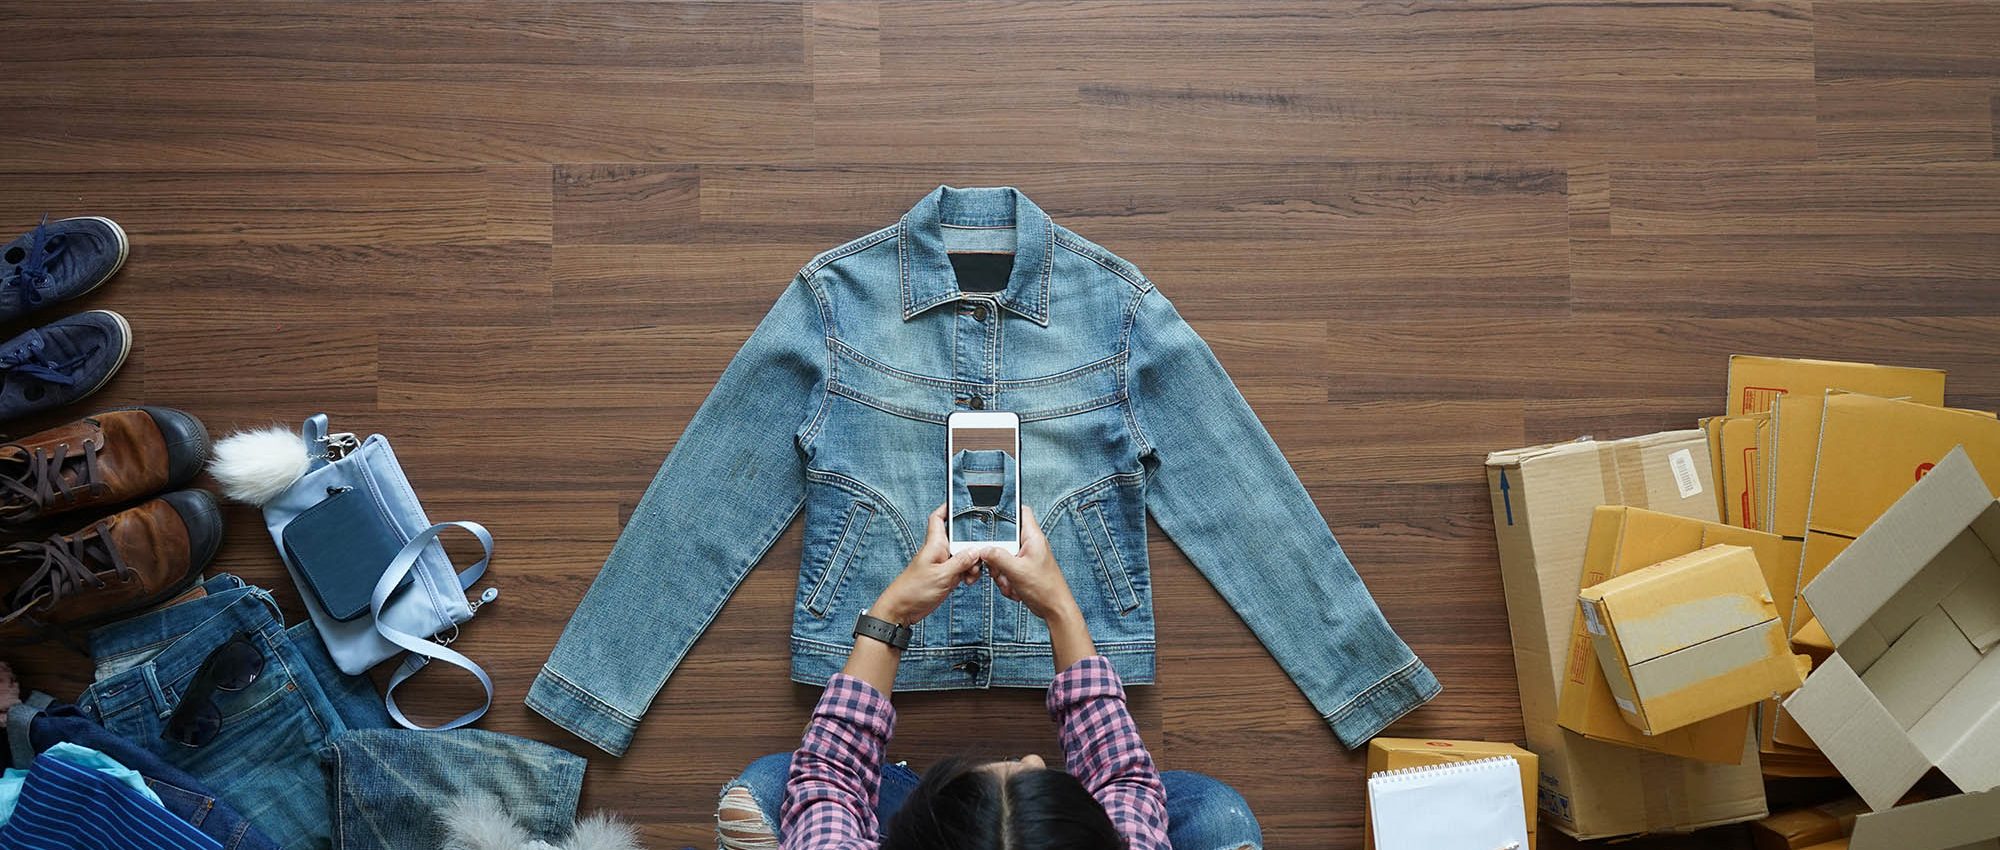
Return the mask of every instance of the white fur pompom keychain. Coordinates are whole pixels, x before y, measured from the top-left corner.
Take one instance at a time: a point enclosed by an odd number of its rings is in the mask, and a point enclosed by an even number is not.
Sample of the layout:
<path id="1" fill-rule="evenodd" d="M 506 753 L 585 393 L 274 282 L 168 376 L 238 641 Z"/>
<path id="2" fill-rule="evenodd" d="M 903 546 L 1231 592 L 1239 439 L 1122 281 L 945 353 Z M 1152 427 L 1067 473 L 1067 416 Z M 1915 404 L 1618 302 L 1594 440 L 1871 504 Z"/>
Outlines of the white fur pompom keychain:
<path id="1" fill-rule="evenodd" d="M 229 498 L 259 507 L 283 493 L 306 473 L 308 464 L 305 443 L 300 434 L 276 425 L 265 428 L 234 433 L 214 443 L 209 470 Z"/>

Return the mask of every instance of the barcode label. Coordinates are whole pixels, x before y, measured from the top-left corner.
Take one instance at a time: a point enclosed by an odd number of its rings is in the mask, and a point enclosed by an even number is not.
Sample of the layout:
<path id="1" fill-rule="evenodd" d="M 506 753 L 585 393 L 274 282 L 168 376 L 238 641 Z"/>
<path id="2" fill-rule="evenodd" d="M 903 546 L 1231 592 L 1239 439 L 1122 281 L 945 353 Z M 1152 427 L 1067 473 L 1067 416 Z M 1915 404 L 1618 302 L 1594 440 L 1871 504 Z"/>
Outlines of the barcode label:
<path id="1" fill-rule="evenodd" d="M 1689 449 L 1682 449 L 1671 453 L 1668 458 L 1669 465 L 1681 498 L 1685 499 L 1700 495 L 1703 491 L 1696 466 Z"/>

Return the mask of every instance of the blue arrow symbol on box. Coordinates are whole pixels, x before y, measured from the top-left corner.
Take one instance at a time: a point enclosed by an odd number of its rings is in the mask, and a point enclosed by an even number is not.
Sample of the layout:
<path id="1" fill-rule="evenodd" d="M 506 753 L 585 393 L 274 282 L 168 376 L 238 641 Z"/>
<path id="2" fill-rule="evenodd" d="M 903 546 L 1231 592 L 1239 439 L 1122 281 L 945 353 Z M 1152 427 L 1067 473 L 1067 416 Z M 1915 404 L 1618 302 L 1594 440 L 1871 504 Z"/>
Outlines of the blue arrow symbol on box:
<path id="1" fill-rule="evenodd" d="M 1503 504 L 1505 508 L 1506 524 L 1510 526 L 1514 525 L 1511 504 L 1510 485 L 1506 473 L 1503 468 L 1499 474 L 1499 486 L 1503 496 Z"/>

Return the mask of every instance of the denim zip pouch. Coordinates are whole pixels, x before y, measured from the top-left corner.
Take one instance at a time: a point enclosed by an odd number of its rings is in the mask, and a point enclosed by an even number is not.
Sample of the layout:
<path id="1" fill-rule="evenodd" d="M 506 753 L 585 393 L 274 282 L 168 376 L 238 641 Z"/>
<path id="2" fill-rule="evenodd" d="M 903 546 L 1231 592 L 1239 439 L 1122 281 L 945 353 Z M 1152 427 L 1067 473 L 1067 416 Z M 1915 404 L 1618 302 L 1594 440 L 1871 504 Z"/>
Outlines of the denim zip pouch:
<path id="1" fill-rule="evenodd" d="M 297 515 L 282 529 L 282 545 L 288 561 L 296 567 L 298 582 L 328 616 L 342 623 L 369 614 L 370 598 L 376 584 L 404 543 L 388 525 L 370 498 L 353 488 L 336 488 L 327 498 Z M 391 593 L 400 592 L 414 581 L 414 574 L 406 574 Z"/>

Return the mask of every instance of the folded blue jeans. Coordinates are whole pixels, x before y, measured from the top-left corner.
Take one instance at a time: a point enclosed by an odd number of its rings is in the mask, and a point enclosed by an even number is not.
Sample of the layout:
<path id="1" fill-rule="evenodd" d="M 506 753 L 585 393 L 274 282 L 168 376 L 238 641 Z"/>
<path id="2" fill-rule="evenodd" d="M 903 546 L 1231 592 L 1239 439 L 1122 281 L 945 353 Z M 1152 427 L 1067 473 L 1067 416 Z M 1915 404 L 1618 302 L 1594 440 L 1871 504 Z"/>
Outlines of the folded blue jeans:
<path id="1" fill-rule="evenodd" d="M 348 729 L 388 727 L 390 721 L 370 681 L 339 673 L 310 623 L 287 629 L 269 592 L 223 573 L 205 581 L 206 596 L 149 612 L 92 631 L 88 642 L 96 664 L 96 680 L 77 701 L 80 712 L 116 735 L 200 780 L 285 850 L 314 850 L 331 846 L 333 788 L 320 751 Z M 211 697 L 223 717 L 219 734 L 209 743 L 194 748 L 163 738 L 164 726 L 202 663 L 215 648 L 240 634 L 248 636 L 265 657 L 262 673 L 247 688 L 236 692 L 218 691 Z"/>
<path id="2" fill-rule="evenodd" d="M 32 698 L 29 702 L 16 705 L 7 712 L 8 748 L 13 768 L 27 768 L 37 754 L 63 741 L 95 749 L 140 774 L 168 812 L 186 821 L 203 833 L 217 840 L 224 850 L 276 850 L 277 844 L 249 823 L 243 815 L 200 781 L 131 741 L 112 734 L 73 705 L 52 703 Z"/>
<path id="3" fill-rule="evenodd" d="M 119 759 L 126 750 L 140 750 L 212 789 L 211 797 L 235 806 L 242 818 L 287 850 L 433 850 L 443 843 L 438 814 L 453 798 L 475 792 L 489 798 L 529 832 L 551 840 L 569 834 L 585 768 L 582 758 L 539 742 L 480 730 L 415 731 L 394 727 L 370 679 L 340 673 L 310 621 L 286 629 L 269 592 L 221 573 L 203 583 L 207 596 L 150 612 L 95 630 L 89 637 L 98 677 L 70 711 L 128 743 L 123 751 L 98 748 Z M 245 690 L 212 695 L 223 717 L 220 733 L 207 744 L 193 748 L 161 737 L 168 717 L 182 698 L 195 672 L 213 650 L 239 634 L 248 635 L 265 657 L 263 672 Z M 242 844 L 240 850 L 264 850 L 268 845 Z"/>
<path id="4" fill-rule="evenodd" d="M 572 831 L 586 762 L 582 757 L 540 742 L 469 728 L 441 731 L 390 729 L 352 730 L 340 735 L 323 751 L 334 785 L 334 846 L 340 850 L 434 850 L 447 845 L 448 835 L 437 813 L 451 800 L 473 794 L 539 841 L 558 843 Z"/>
<path id="5" fill-rule="evenodd" d="M 1165 771 L 1160 774 L 1167 798 L 1169 843 L 1174 850 L 1256 850 L 1262 846 L 1261 830 L 1245 799 L 1228 784 L 1207 775 L 1186 771 Z M 791 753 L 777 753 L 756 760 L 723 788 L 723 795 L 735 788 L 744 788 L 754 798 L 773 834 L 777 834 L 790 769 Z M 919 783 L 920 775 L 901 763 L 882 766 L 876 821 L 885 825 Z"/>

